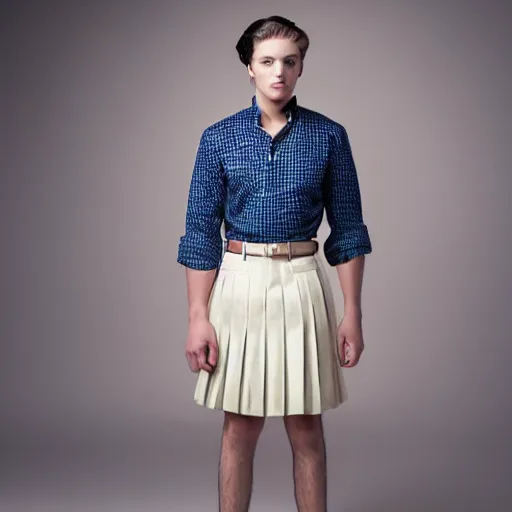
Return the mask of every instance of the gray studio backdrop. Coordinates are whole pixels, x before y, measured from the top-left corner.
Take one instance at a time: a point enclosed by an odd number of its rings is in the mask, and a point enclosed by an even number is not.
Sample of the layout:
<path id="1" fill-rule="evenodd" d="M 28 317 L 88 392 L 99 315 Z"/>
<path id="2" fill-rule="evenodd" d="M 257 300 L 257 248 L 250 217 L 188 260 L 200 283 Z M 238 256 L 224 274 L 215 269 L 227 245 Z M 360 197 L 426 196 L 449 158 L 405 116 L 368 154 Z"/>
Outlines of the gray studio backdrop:
<path id="1" fill-rule="evenodd" d="M 188 187 L 199 138 L 205 126 L 250 105 L 253 89 L 233 47 L 240 34 L 254 19 L 274 14 L 286 15 L 306 30 L 312 41 L 296 91 L 299 103 L 329 116 L 347 127 L 359 175 L 364 214 L 375 250 L 366 260 L 363 295 L 363 322 L 366 350 L 358 367 L 346 371 L 350 402 L 324 416 L 329 454 L 330 511 L 510 511 L 510 438 L 511 285 L 510 44 L 511 3 L 504 1 L 351 1 L 151 2 L 21 2 L 3 7 L 6 74 L 2 72 L 1 255 L 2 278 L 0 404 L 5 477 L 0 485 L 0 509 L 7 511 L 184 511 L 215 510 L 217 456 L 222 414 L 197 407 L 192 400 L 195 376 L 189 372 L 184 355 L 187 311 L 184 269 L 176 263 L 177 243 L 183 231 Z M 256 457 L 254 511 L 294 510 L 290 453 L 280 419 L 268 420 Z M 340 312 L 342 299 L 334 268 L 329 269 Z M 318 236 L 323 242 L 328 232 L 324 223 Z"/>

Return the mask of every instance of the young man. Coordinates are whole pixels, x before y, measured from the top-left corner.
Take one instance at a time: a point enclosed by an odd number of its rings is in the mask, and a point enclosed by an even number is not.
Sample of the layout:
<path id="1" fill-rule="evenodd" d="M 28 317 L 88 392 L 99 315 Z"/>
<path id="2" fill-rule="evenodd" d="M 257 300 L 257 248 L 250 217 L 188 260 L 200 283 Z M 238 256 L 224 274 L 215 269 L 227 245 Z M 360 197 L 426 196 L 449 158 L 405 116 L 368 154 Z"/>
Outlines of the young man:
<path id="1" fill-rule="evenodd" d="M 337 407 L 347 398 L 341 367 L 355 367 L 363 349 L 361 295 L 365 255 L 373 250 L 363 219 L 358 179 L 345 127 L 326 116 L 300 106 L 293 93 L 298 78 L 302 75 L 304 58 L 309 45 L 308 36 L 291 21 L 275 16 L 251 23 L 235 46 L 256 88 L 251 106 L 213 124 L 202 133 L 192 177 L 186 220 L 186 234 L 180 238 L 178 261 L 186 267 L 189 308 L 189 329 L 185 352 L 192 371 L 199 372 L 194 399 L 206 407 L 225 411 L 219 471 L 219 504 L 221 512 L 248 511 L 251 496 L 253 459 L 257 442 L 267 416 L 282 416 L 292 449 L 295 492 L 298 511 L 326 511 L 326 459 L 322 420 L 323 411 Z M 323 247 L 328 264 L 336 267 L 344 298 L 344 318 L 337 326 L 333 299 L 326 274 L 317 256 L 318 244 L 315 238 L 325 210 L 331 231 Z M 225 222 L 225 241 L 221 236 L 221 222 Z"/>

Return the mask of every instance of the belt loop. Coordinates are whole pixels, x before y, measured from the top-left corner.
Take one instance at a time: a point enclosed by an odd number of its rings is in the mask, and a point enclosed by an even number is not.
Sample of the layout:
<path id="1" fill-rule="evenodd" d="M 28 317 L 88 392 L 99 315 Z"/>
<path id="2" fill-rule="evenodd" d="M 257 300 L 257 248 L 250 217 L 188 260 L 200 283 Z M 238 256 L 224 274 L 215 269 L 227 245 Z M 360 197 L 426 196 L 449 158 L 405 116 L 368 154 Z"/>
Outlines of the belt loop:
<path id="1" fill-rule="evenodd" d="M 246 261 L 246 241 L 243 241 L 242 244 L 242 257 L 243 261 Z"/>
<path id="2" fill-rule="evenodd" d="M 289 241 L 287 242 L 288 256 L 288 261 L 291 261 L 292 259 L 292 252 L 291 242 Z"/>
<path id="3" fill-rule="evenodd" d="M 221 260 L 223 259 L 227 249 L 228 241 L 227 239 L 223 239 L 222 244 L 222 253 Z"/>

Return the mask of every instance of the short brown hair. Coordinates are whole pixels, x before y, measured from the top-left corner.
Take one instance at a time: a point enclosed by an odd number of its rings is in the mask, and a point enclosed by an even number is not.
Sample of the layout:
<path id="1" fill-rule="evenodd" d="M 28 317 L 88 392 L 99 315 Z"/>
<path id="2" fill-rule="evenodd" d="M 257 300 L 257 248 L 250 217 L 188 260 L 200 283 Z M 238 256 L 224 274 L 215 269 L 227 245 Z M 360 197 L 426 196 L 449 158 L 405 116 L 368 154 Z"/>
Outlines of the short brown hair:
<path id="1" fill-rule="evenodd" d="M 251 62 L 255 43 L 264 40 L 275 37 L 288 38 L 296 42 L 300 52 L 303 61 L 309 46 L 309 39 L 307 35 L 303 30 L 296 26 L 294 22 L 280 16 L 273 16 L 260 19 L 252 23 L 244 32 L 237 43 L 236 47 L 240 60 L 246 66 Z"/>

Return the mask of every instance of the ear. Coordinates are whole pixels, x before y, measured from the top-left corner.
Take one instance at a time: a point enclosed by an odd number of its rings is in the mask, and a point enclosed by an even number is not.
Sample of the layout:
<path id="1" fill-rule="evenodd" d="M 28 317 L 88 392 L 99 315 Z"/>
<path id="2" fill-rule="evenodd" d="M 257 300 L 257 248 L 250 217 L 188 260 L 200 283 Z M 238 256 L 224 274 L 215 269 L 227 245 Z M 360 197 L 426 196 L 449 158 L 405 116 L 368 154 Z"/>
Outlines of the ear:
<path id="1" fill-rule="evenodd" d="M 254 73 L 252 69 L 250 64 L 248 64 L 247 67 L 248 72 L 251 78 L 254 78 Z"/>

